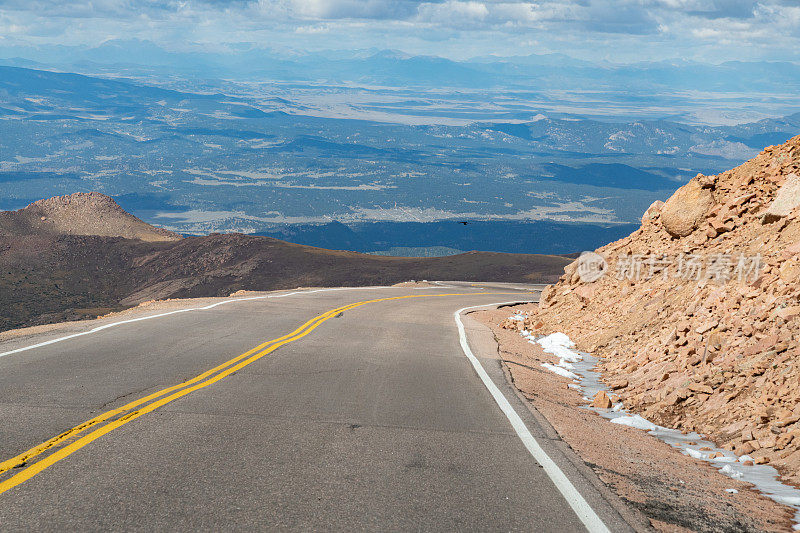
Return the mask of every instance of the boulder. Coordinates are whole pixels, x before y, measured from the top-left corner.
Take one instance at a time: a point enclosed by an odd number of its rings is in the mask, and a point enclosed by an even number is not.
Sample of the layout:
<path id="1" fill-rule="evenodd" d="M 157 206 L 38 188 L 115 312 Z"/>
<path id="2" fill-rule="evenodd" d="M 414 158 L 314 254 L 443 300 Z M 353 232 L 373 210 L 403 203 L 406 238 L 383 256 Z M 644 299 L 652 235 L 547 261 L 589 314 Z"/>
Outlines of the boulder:
<path id="1" fill-rule="evenodd" d="M 789 320 L 798 316 L 800 316 L 800 305 L 795 305 L 797 306 L 793 306 L 782 308 L 777 311 L 777 315 L 786 320 Z"/>
<path id="2" fill-rule="evenodd" d="M 606 392 L 601 390 L 595 396 L 591 405 L 596 408 L 606 409 L 610 409 L 612 406 L 612 402 Z"/>
<path id="3" fill-rule="evenodd" d="M 696 393 L 713 394 L 713 388 L 708 385 L 704 384 L 696 383 L 691 383 L 688 387 L 689 390 Z"/>
<path id="4" fill-rule="evenodd" d="M 704 220 L 707 212 L 714 206 L 715 202 L 711 189 L 703 188 L 697 179 L 693 179 L 674 193 L 667 201 L 661 211 L 661 222 L 667 232 L 674 237 L 683 237 L 692 233 Z"/>
<path id="5" fill-rule="evenodd" d="M 716 234 L 714 237 L 719 234 L 733 230 L 735 226 L 733 222 L 729 221 L 724 223 L 721 218 L 714 218 L 709 221 L 710 226 Z"/>
<path id="6" fill-rule="evenodd" d="M 641 220 L 642 224 L 650 220 L 652 220 L 658 217 L 662 210 L 664 205 L 664 202 L 660 200 L 655 200 L 647 209 L 643 215 Z"/>
<path id="7" fill-rule="evenodd" d="M 770 223 L 781 219 L 789 215 L 792 210 L 800 205 L 800 178 L 797 174 L 791 173 L 787 178 L 785 182 L 778 191 L 777 195 L 765 212 L 762 218 L 762 223 Z"/>
<path id="8" fill-rule="evenodd" d="M 726 206 L 730 209 L 732 209 L 743 206 L 744 204 L 748 202 L 755 197 L 756 197 L 756 193 L 747 193 L 732 199 L 728 202 Z"/>
<path id="9" fill-rule="evenodd" d="M 555 292 L 554 289 L 554 285 L 549 285 L 544 288 L 540 295 L 539 302 L 539 309 L 546 309 L 548 306 L 550 301 L 553 297 Z"/>
<path id="10" fill-rule="evenodd" d="M 577 271 L 579 264 L 577 260 L 569 264 L 564 267 L 564 274 L 563 279 L 568 283 L 572 285 L 576 284 L 580 281 L 580 277 Z"/>
<path id="11" fill-rule="evenodd" d="M 717 181 L 717 176 L 712 175 L 708 176 L 698 173 L 695 178 L 699 184 L 703 188 L 715 188 Z"/>

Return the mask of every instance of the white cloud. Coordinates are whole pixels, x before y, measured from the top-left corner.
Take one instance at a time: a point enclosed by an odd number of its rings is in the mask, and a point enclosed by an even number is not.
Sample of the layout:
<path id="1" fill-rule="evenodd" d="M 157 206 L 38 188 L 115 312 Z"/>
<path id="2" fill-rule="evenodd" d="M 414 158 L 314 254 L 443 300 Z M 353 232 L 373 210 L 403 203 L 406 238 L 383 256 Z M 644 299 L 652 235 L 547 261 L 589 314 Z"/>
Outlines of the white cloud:
<path id="1" fill-rule="evenodd" d="M 292 15 L 300 18 L 329 19 L 404 19 L 412 15 L 416 10 L 417 3 L 404 0 L 291 0 L 287 3 L 283 0 L 271 1 L 260 0 L 262 5 L 267 4 L 280 5 L 282 9 L 286 6 Z"/>
<path id="2" fill-rule="evenodd" d="M 327 33 L 331 30 L 331 26 L 328 24 L 317 24 L 315 25 L 299 26 L 295 29 L 295 33 L 304 34 L 311 34 L 309 35 Z"/>
<path id="3" fill-rule="evenodd" d="M 471 23 L 483 20 L 488 17 L 489 11 L 484 3 L 468 1 L 468 2 L 450 0 L 440 4 L 434 4 L 430 3 L 420 5 L 418 9 L 418 21 L 438 23 L 450 26 L 456 24 Z"/>
<path id="4" fill-rule="evenodd" d="M 338 49 L 397 48 L 413 53 L 465 58 L 474 55 L 515 55 L 536 52 L 561 52 L 588 59 L 608 58 L 620 62 L 674 57 L 718 61 L 729 59 L 783 59 L 795 57 L 800 37 L 800 8 L 795 1 L 785 0 L 449 0 L 131 0 L 79 0 L 71 3 L 52 0 L 0 0 L 0 33 L 4 47 L 10 43 L 98 44 L 111 37 L 148 39 L 172 49 L 200 43 L 207 48 L 225 50 L 229 43 L 253 42 L 298 49 Z"/>

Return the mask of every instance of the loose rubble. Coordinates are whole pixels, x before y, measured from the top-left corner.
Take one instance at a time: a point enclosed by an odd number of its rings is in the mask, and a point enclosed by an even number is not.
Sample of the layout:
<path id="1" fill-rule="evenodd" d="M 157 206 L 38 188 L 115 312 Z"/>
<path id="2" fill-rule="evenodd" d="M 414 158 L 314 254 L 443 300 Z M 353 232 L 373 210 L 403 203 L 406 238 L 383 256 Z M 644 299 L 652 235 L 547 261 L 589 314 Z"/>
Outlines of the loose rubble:
<path id="1" fill-rule="evenodd" d="M 800 487 L 800 219 L 800 135 L 781 146 L 768 147 L 755 158 L 734 169 L 715 176 L 696 176 L 664 204 L 653 204 L 643 216 L 641 228 L 628 237 L 596 250 L 608 263 L 607 274 L 590 283 L 583 283 L 578 261 L 567 266 L 560 281 L 544 290 L 538 312 L 504 322 L 503 327 L 540 335 L 563 331 L 582 350 L 601 357 L 599 366 L 607 384 L 627 410 L 661 426 L 702 434 L 726 450 L 776 468 L 787 482 Z M 704 258 L 701 275 L 696 273 L 696 257 Z M 642 265 L 634 264 L 632 258 L 642 258 Z M 593 401 L 606 404 L 602 397 Z"/>

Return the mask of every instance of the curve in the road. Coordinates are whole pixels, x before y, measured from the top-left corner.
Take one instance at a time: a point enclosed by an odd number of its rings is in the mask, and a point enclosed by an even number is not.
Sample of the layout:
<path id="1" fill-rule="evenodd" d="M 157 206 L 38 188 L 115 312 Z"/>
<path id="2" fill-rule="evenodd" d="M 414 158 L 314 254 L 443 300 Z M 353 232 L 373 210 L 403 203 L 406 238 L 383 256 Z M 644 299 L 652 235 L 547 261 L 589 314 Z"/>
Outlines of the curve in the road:
<path id="1" fill-rule="evenodd" d="M 286 293 L 235 298 L 221 301 L 205 306 L 180 309 L 171 311 L 104 324 L 89 330 L 49 340 L 0 353 L 0 357 L 11 355 L 41 347 L 92 334 L 111 328 L 126 324 L 155 319 L 177 314 L 196 311 L 209 310 L 226 304 L 265 299 L 281 298 L 298 295 L 304 295 L 321 292 L 325 292 L 349 290 L 363 290 L 389 287 L 345 287 L 343 288 L 329 288 L 294 291 Z M 421 290 L 430 289 L 436 287 L 418 287 L 414 289 Z M 444 285 L 439 285 L 440 288 L 451 287 Z"/>
<path id="2" fill-rule="evenodd" d="M 44 470 L 101 437 L 129 422 L 193 392 L 217 382 L 254 362 L 284 345 L 295 341 L 307 335 L 321 324 L 345 311 L 368 304 L 386 301 L 413 298 L 429 298 L 455 296 L 474 296 L 478 294 L 515 294 L 513 293 L 471 293 L 408 295 L 361 301 L 336 308 L 316 316 L 288 334 L 265 342 L 191 379 L 143 397 L 116 409 L 110 410 L 16 456 L 0 463 L 0 475 L 14 469 L 23 469 L 0 483 L 1 494 L 30 479 Z M 109 420 L 111 421 L 73 441 L 69 442 L 80 434 Z M 52 453 L 32 464 L 27 463 L 33 459 L 56 448 Z"/>

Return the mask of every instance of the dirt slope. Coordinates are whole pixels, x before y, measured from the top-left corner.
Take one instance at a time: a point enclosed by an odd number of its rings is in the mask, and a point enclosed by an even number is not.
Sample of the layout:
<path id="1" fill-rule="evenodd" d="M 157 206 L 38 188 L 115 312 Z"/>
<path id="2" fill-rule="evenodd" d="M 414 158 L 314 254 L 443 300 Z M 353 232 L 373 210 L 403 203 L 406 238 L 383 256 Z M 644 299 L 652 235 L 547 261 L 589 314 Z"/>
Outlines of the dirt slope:
<path id="1" fill-rule="evenodd" d="M 26 234 L 51 235 L 63 234 L 70 235 L 89 235 L 117 237 L 147 241 L 172 241 L 179 240 L 181 236 L 170 231 L 150 225 L 123 210 L 112 198 L 97 192 L 79 193 L 40 200 L 18 211 L 0 212 L 0 235 L 8 236 Z"/>
<path id="2" fill-rule="evenodd" d="M 540 309 L 526 325 L 539 333 L 564 331 L 583 349 L 604 357 L 601 367 L 610 385 L 630 409 L 659 424 L 707 434 L 720 445 L 777 467 L 789 481 L 800 485 L 800 206 L 800 135 L 781 146 L 769 147 L 750 162 L 716 176 L 697 176 L 665 203 L 656 203 L 645 213 L 641 228 L 628 237 L 596 250 L 607 262 L 606 274 L 593 282 L 589 270 L 580 270 L 581 259 L 568 266 L 559 282 L 545 291 Z"/>

